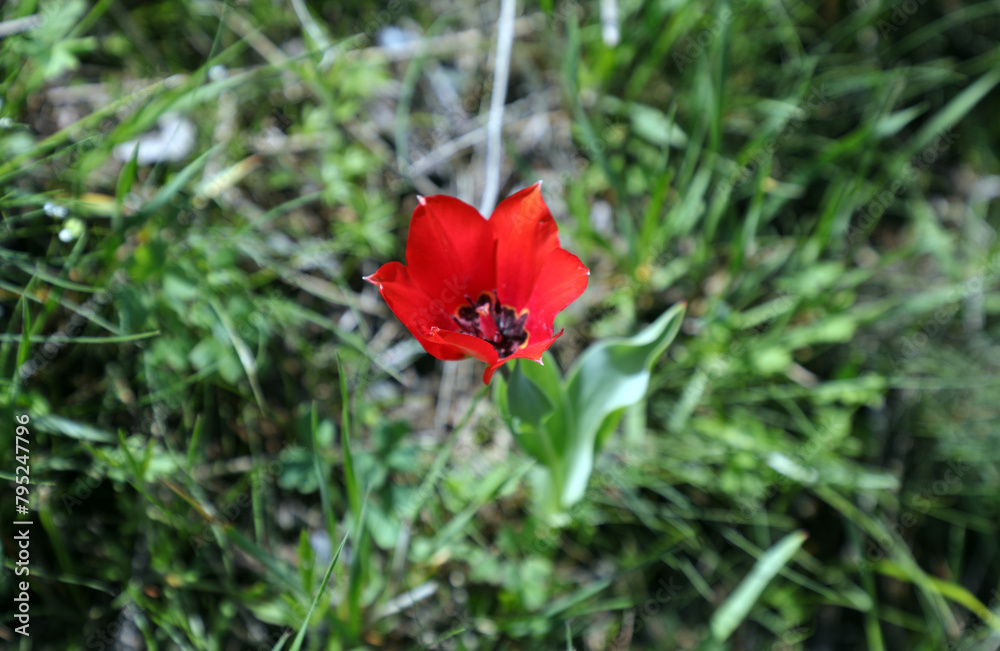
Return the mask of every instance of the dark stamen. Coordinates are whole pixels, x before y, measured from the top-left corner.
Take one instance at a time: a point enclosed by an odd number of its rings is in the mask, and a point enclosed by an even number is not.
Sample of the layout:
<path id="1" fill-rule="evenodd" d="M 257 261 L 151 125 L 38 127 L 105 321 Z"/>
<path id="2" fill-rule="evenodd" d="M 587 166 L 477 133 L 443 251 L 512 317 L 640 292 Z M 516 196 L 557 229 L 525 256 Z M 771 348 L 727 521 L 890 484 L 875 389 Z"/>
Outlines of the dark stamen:
<path id="1" fill-rule="evenodd" d="M 513 308 L 502 305 L 495 289 L 491 296 L 487 293 L 482 293 L 476 302 L 468 295 L 464 295 L 469 305 L 460 306 L 452 318 L 462 333 L 478 337 L 487 341 L 496 349 L 501 358 L 509 356 L 524 345 L 529 337 L 525 329 L 527 313 L 518 316 Z M 490 317 L 495 325 L 495 332 L 488 340 L 482 331 L 481 311 L 483 307 L 487 308 L 484 314 Z"/>

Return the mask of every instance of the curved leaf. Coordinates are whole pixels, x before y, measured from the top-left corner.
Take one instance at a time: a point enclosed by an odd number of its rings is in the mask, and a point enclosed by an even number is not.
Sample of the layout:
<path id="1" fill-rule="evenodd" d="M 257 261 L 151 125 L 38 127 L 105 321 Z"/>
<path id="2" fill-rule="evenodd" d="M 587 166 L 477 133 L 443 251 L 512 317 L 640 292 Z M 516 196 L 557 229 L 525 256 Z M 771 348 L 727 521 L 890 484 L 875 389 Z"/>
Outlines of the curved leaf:
<path id="1" fill-rule="evenodd" d="M 567 377 L 569 417 L 573 425 L 565 457 L 566 476 L 562 491 L 562 506 L 570 506 L 582 497 L 593 468 L 599 431 L 612 414 L 641 400 L 644 396 L 649 384 L 651 366 L 675 337 L 679 329 L 686 305 L 679 302 L 643 330 L 630 338 L 614 338 L 601 341 L 593 345 L 577 360 Z M 610 432 L 604 430 L 600 439 L 605 439 Z"/>
<path id="2" fill-rule="evenodd" d="M 562 465 L 565 443 L 564 409 L 565 399 L 560 376 L 554 360 L 551 356 L 546 356 L 547 365 L 518 361 L 501 391 L 502 396 L 501 409 L 519 444 L 530 454 L 551 469 L 555 470 Z"/>

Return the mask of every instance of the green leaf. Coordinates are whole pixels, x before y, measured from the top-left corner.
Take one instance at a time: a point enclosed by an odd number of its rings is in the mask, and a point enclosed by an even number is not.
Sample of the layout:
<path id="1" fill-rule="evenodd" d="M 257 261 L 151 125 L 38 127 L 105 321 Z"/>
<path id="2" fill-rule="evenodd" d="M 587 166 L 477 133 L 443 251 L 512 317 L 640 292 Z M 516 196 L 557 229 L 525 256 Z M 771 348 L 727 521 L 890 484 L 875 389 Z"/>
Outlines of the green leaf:
<path id="1" fill-rule="evenodd" d="M 783 538 L 760 557 L 750 572 L 736 589 L 720 606 L 712 617 L 710 624 L 712 635 L 717 641 L 725 641 L 746 617 L 768 584 L 796 554 L 808 536 L 804 531 L 797 531 Z"/>
<path id="2" fill-rule="evenodd" d="M 625 409 L 623 408 L 613 412 L 606 417 L 598 431 L 595 437 L 595 444 L 594 449 L 595 455 L 603 446 L 611 435 L 619 425 L 625 413 Z"/>
<path id="3" fill-rule="evenodd" d="M 561 419 L 551 427 L 546 426 L 548 420 L 558 411 L 562 412 L 562 401 L 560 397 L 560 379 L 557 372 L 552 376 L 538 364 L 530 362 L 518 361 L 514 366 L 510 378 L 506 383 L 506 403 L 503 412 L 519 444 L 530 454 L 547 466 L 559 463 L 564 436 L 561 426 Z M 554 368 L 554 362 L 548 366 Z"/>
<path id="4" fill-rule="evenodd" d="M 526 360 L 520 360 L 517 365 L 517 369 L 529 380 L 539 388 L 553 405 L 558 406 L 562 401 L 561 395 L 562 379 L 557 362 L 550 352 L 546 351 L 542 358 L 542 363 Z"/>
<path id="5" fill-rule="evenodd" d="M 628 114 L 635 134 L 658 146 L 673 146 L 679 148 L 686 146 L 688 139 L 687 134 L 674 122 L 672 118 L 654 107 L 638 103 L 632 103 L 628 108 Z"/>
<path id="6" fill-rule="evenodd" d="M 80 20 L 87 9 L 86 3 L 81 0 L 54 1 L 46 7 L 40 15 L 42 19 L 41 23 L 33 33 L 34 37 L 39 41 L 47 45 L 52 45 L 65 39 Z"/>
<path id="7" fill-rule="evenodd" d="M 923 114 L 927 109 L 926 105 L 916 105 L 885 116 L 879 119 L 874 128 L 873 133 L 877 138 L 884 139 L 894 136 L 902 129 L 913 120 Z"/>
<path id="8" fill-rule="evenodd" d="M 528 427 L 539 428 L 544 418 L 554 411 L 555 406 L 538 385 L 531 381 L 524 372 L 525 363 L 516 363 L 507 386 L 508 407 L 513 421 Z"/>
<path id="9" fill-rule="evenodd" d="M 830 315 L 826 319 L 788 331 L 781 344 L 788 350 L 795 350 L 818 343 L 847 342 L 853 338 L 858 324 L 850 315 Z"/>
<path id="10" fill-rule="evenodd" d="M 571 435 L 564 458 L 566 474 L 561 499 L 563 506 L 570 506 L 582 497 L 593 468 L 599 432 L 605 440 L 610 432 L 602 431 L 602 427 L 611 415 L 642 400 L 648 387 L 651 367 L 678 333 L 686 305 L 681 302 L 668 310 L 644 330 L 630 338 L 614 338 L 601 341 L 593 345 L 584 352 L 570 371 L 567 378 L 567 392 L 569 404 L 569 431 Z"/>
<path id="11" fill-rule="evenodd" d="M 31 421 L 37 429 L 48 433 L 62 435 L 80 440 L 107 443 L 113 443 L 118 439 L 115 435 L 87 424 L 51 414 L 35 416 Z"/>

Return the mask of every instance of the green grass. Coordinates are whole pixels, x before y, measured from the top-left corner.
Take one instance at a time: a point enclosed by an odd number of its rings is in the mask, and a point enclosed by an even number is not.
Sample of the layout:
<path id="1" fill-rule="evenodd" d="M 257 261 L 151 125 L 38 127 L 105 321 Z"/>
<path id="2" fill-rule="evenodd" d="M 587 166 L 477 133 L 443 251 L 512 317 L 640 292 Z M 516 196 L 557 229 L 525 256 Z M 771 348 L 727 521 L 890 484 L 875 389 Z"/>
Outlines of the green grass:
<path id="1" fill-rule="evenodd" d="M 503 195 L 541 179 L 564 243 L 592 269 L 588 291 L 557 320 L 567 331 L 552 350 L 564 370 L 595 339 L 633 334 L 680 300 L 689 304 L 682 332 L 654 367 L 646 400 L 628 410 L 597 463 L 584 500 L 559 518 L 544 515 L 535 498 L 539 470 L 515 444 L 472 362 L 442 364 L 424 354 L 362 277 L 402 254 L 416 194 L 446 193 L 479 203 L 486 142 L 467 135 L 486 125 L 497 5 L 374 3 L 177 2 L 145 4 L 13 1 L 0 7 L 0 24 L 39 14 L 39 27 L 0 39 L 0 478 L 0 523 L 15 517 L 15 416 L 30 416 L 31 639 L 15 636 L 16 549 L 12 524 L 1 528 L 0 640 L 14 648 L 294 649 L 994 649 L 1000 636 L 1000 318 L 1000 215 L 997 204 L 1000 4 L 699 2 L 620 2 L 621 44 L 602 43 L 599 3 L 521 2 L 506 113 Z M 177 160 L 146 163 L 114 152 L 171 114 L 196 126 L 194 146 Z M 403 28 L 425 43 L 394 51 L 373 40 L 387 24 Z"/>

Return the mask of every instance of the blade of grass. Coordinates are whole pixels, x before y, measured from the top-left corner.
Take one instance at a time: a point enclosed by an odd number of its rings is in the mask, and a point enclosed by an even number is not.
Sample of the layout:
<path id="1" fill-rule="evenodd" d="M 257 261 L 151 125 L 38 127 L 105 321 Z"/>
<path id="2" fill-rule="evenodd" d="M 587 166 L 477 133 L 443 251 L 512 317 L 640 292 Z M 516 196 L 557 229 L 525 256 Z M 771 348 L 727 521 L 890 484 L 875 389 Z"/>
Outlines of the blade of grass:
<path id="1" fill-rule="evenodd" d="M 325 591 L 327 584 L 351 531 L 347 531 L 342 540 L 328 567 L 317 592 L 313 599 L 304 621 L 297 634 L 290 648 L 290 651 L 299 651 L 304 641 L 312 616 L 315 611 L 320 599 Z"/>
<path id="2" fill-rule="evenodd" d="M 342 402 L 341 435 L 341 442 L 344 461 L 345 487 L 356 531 L 360 529 L 360 518 L 362 509 L 360 488 L 355 471 L 353 458 L 350 445 L 350 433 L 351 429 L 350 412 L 350 399 L 347 387 L 346 376 L 338 354 L 337 363 Z"/>
<path id="3" fill-rule="evenodd" d="M 369 499 L 372 486 L 369 484 L 366 489 L 358 521 L 359 528 L 355 536 L 350 573 L 350 581 L 347 592 L 348 626 L 354 637 L 360 636 L 362 632 L 362 592 L 368 575 L 371 547 L 369 543 L 370 538 L 366 520 Z"/>
<path id="4" fill-rule="evenodd" d="M 974 614 L 995 632 L 1000 633 L 1000 618 L 995 614 L 972 593 L 964 586 L 932 576 L 928 576 L 929 583 L 943 596 L 949 600 L 965 608 Z M 909 582 L 910 578 L 901 566 L 887 559 L 883 559 L 875 567 L 881 574 Z"/>
<path id="5" fill-rule="evenodd" d="M 188 446 L 187 457 L 188 473 L 190 474 L 196 463 L 199 452 L 199 446 L 205 427 L 205 420 L 202 414 L 197 414 L 194 426 L 192 430 L 192 434 Z"/>
<path id="6" fill-rule="evenodd" d="M 155 214 L 164 207 L 192 180 L 218 151 L 229 143 L 222 142 L 217 144 L 199 156 L 173 177 L 155 194 L 151 200 L 144 205 L 132 219 L 132 221 L 140 222 L 146 218 Z"/>
<path id="7" fill-rule="evenodd" d="M 157 330 L 140 333 L 124 335 L 115 335 L 106 337 L 86 336 L 77 337 L 59 336 L 41 337 L 33 339 L 35 344 L 44 344 L 49 342 L 71 344 L 100 344 L 123 343 L 152 338 L 160 335 L 161 331 Z M 20 343 L 26 339 L 26 335 L 20 335 L 0 334 L 0 342 L 9 342 Z"/>
<path id="8" fill-rule="evenodd" d="M 108 331 L 120 336 L 124 334 L 118 327 L 104 319 L 92 311 L 84 311 L 81 306 L 70 300 L 60 297 L 58 304 Z M 45 306 L 49 304 L 47 300 L 27 288 L 19 288 L 5 281 L 0 280 L 0 288 L 9 292 Z"/>
<path id="9" fill-rule="evenodd" d="M 760 557 L 751 571 L 740 584 L 719 607 L 713 615 L 710 622 L 710 628 L 713 638 L 721 643 L 727 640 L 746 617 L 769 583 L 792 558 L 799 550 L 809 535 L 803 531 L 797 531 L 783 538 Z"/>
<path id="10" fill-rule="evenodd" d="M 913 138 L 904 150 L 908 158 L 927 147 L 935 138 L 951 129 L 977 105 L 1000 81 L 1000 69 L 995 69 L 983 75 L 956 96 L 941 110 L 925 123 L 922 129 Z"/>
<path id="11" fill-rule="evenodd" d="M 328 534 L 332 539 L 336 530 L 336 522 L 332 506 L 327 474 L 326 474 L 318 439 L 319 416 L 315 400 L 312 404 L 310 422 L 313 451 L 314 469 L 316 473 L 321 501 L 321 506 L 326 524 Z"/>

